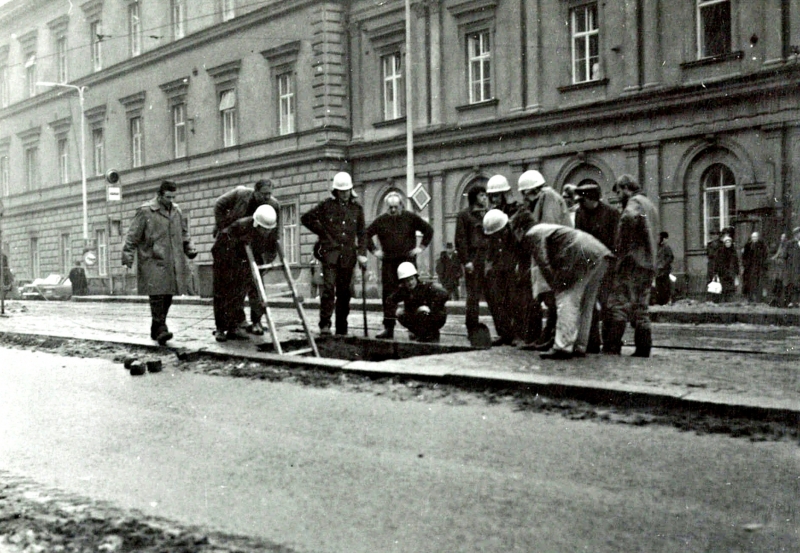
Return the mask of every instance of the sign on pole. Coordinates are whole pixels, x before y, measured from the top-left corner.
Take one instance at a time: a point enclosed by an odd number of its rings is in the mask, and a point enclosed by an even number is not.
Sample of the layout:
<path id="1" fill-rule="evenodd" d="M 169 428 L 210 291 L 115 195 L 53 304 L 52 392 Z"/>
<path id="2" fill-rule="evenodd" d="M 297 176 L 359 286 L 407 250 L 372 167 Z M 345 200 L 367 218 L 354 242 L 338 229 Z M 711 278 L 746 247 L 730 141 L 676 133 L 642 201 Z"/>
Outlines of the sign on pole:
<path id="1" fill-rule="evenodd" d="M 107 201 L 111 202 L 114 201 L 121 201 L 121 187 L 115 186 L 108 186 L 107 189 Z"/>
<path id="2" fill-rule="evenodd" d="M 89 250 L 83 253 L 83 259 L 85 264 L 90 267 L 95 265 L 97 261 L 97 256 L 95 250 Z"/>

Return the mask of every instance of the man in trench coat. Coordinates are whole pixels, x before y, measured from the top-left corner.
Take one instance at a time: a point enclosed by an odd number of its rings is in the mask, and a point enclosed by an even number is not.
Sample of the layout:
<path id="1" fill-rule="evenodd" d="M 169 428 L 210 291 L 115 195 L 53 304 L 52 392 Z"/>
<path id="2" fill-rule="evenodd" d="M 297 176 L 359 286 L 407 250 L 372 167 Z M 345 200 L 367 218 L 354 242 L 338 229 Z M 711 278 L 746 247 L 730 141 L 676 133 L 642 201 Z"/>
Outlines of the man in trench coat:
<path id="1" fill-rule="evenodd" d="M 174 295 L 190 294 L 190 268 L 187 259 L 194 259 L 198 254 L 190 238 L 187 221 L 178 205 L 174 203 L 177 187 L 173 181 L 162 181 L 156 197 L 138 208 L 127 234 L 122 252 L 122 265 L 132 268 L 135 253 L 137 260 L 137 286 L 139 294 L 149 295 L 151 314 L 151 338 L 163 346 L 173 336 L 165 323 Z"/>

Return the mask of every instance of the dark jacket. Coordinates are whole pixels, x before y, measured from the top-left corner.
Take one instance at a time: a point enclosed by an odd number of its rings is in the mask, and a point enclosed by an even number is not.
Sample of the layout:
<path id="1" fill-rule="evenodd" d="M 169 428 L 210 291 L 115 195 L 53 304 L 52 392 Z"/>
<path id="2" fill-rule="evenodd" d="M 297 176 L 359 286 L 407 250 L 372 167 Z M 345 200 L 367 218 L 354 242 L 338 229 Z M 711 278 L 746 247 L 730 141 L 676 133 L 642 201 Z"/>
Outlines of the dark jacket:
<path id="1" fill-rule="evenodd" d="M 416 240 L 416 231 L 422 232 L 421 247 L 427 247 L 432 240 L 434 231 L 432 226 L 419 216 L 409 211 L 402 211 L 396 215 L 382 214 L 369 225 L 366 231 L 366 244 L 369 251 L 374 252 L 375 248 L 372 238 L 377 235 L 385 258 L 390 260 L 408 258 L 410 251 L 417 247 Z"/>
<path id="2" fill-rule="evenodd" d="M 487 236 L 487 243 L 485 273 L 488 275 L 495 274 L 499 275 L 513 273 L 517 264 L 519 256 L 517 243 L 510 227 L 507 224 L 506 227 L 495 233 Z"/>
<path id="3" fill-rule="evenodd" d="M 301 223 L 320 238 L 315 246 L 315 256 L 326 264 L 338 265 L 344 267 L 353 267 L 357 261 L 357 257 L 366 255 L 364 212 L 362 206 L 351 197 L 347 202 L 341 202 L 337 198 L 331 197 L 321 202 L 301 217 Z"/>
<path id="4" fill-rule="evenodd" d="M 537 224 L 526 235 L 526 243 L 545 279 L 554 292 L 562 292 L 570 288 L 587 275 L 602 258 L 612 257 L 611 251 L 598 240 L 586 232 L 561 225 Z"/>
<path id="5" fill-rule="evenodd" d="M 716 258 L 716 273 L 723 285 L 723 292 L 730 290 L 735 280 L 739 273 L 740 266 L 737 252 L 735 246 L 727 247 L 723 246 L 718 252 Z"/>
<path id="6" fill-rule="evenodd" d="M 766 275 L 769 253 L 767 245 L 761 240 L 755 242 L 748 240 L 743 249 L 742 258 L 744 286 L 745 290 L 752 290 L 761 285 L 763 279 Z"/>
<path id="7" fill-rule="evenodd" d="M 253 215 L 260 204 L 255 201 L 254 196 L 254 190 L 240 186 L 220 196 L 215 203 L 214 208 L 215 227 L 213 233 L 215 237 L 219 231 L 224 229 L 236 221 L 244 217 L 248 217 Z M 277 228 L 281 230 L 280 209 L 280 205 L 273 197 L 266 203 L 275 209 L 277 217 Z"/>
<path id="8" fill-rule="evenodd" d="M 123 264 L 133 263 L 135 253 L 138 257 L 137 270 L 137 283 L 138 293 L 142 295 L 182 295 L 189 294 L 191 289 L 191 273 L 186 254 L 192 246 L 187 221 L 178 205 L 173 203 L 169 212 L 165 209 L 156 197 L 138 208 L 126 237 L 122 252 Z"/>
<path id="9" fill-rule="evenodd" d="M 68 277 L 72 286 L 72 294 L 78 296 L 88 294 L 88 283 L 85 271 L 82 267 L 75 266 L 71 270 Z"/>
<path id="10" fill-rule="evenodd" d="M 455 252 L 451 255 L 446 251 L 442 251 L 436 265 L 436 272 L 440 282 L 447 288 L 458 286 L 459 281 L 463 274 L 463 269 Z"/>
<path id="11" fill-rule="evenodd" d="M 658 244 L 657 259 L 657 263 L 656 276 L 664 277 L 670 275 L 672 268 L 672 264 L 674 261 L 674 254 L 670 246 L 666 243 Z"/>
<path id="12" fill-rule="evenodd" d="M 595 237 L 613 252 L 615 245 L 616 234 L 619 224 L 620 214 L 618 210 L 601 200 L 593 211 L 582 206 L 576 211 L 575 222 L 575 228 L 588 233 Z"/>
<path id="13" fill-rule="evenodd" d="M 618 266 L 628 260 L 632 261 L 635 265 L 641 268 L 654 271 L 656 270 L 658 234 L 660 225 L 658 213 L 652 202 L 642 194 L 637 194 L 629 198 L 620 218 L 614 251 L 618 259 Z"/>
<path id="14" fill-rule="evenodd" d="M 487 211 L 483 209 L 476 209 L 472 206 L 457 215 L 455 238 L 455 245 L 461 264 L 465 265 L 470 262 L 476 265 L 484 263 L 487 246 L 487 240 L 483 230 L 483 217 Z"/>
<path id="15" fill-rule="evenodd" d="M 412 291 L 402 286 L 390 296 L 391 301 L 397 304 L 403 303 L 406 313 L 411 314 L 416 313 L 417 309 L 422 306 L 426 306 L 430 308 L 431 312 L 431 316 L 440 316 L 446 314 L 446 310 L 445 305 L 449 298 L 449 293 L 443 287 L 436 283 L 427 283 L 419 282 Z"/>
<path id="16" fill-rule="evenodd" d="M 784 256 L 785 262 L 785 275 L 784 284 L 792 284 L 794 287 L 800 285 L 800 246 L 796 239 L 789 239 L 786 244 Z"/>

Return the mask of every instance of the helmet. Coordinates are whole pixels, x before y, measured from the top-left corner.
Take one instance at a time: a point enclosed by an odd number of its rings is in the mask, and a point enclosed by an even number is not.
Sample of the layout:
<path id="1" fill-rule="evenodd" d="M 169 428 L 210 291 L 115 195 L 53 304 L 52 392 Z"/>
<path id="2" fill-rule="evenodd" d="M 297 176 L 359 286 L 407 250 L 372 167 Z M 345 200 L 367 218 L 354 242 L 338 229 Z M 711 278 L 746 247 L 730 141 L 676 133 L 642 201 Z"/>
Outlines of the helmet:
<path id="1" fill-rule="evenodd" d="M 395 206 L 397 205 L 402 206 L 403 201 L 401 196 L 397 191 L 392 191 L 383 199 L 387 207 Z"/>
<path id="2" fill-rule="evenodd" d="M 487 184 L 487 194 L 506 192 L 512 190 L 505 176 L 499 175 L 493 175 L 489 180 Z"/>
<path id="3" fill-rule="evenodd" d="M 334 176 L 332 184 L 332 190 L 350 190 L 353 188 L 353 184 L 352 179 L 350 174 L 346 172 L 339 172 Z"/>
<path id="4" fill-rule="evenodd" d="M 410 262 L 403 262 L 398 266 L 397 273 L 398 280 L 403 280 L 410 277 L 418 274 L 416 267 Z"/>
<path id="5" fill-rule="evenodd" d="M 507 214 L 498 209 L 492 209 L 486 213 L 483 219 L 483 227 L 485 235 L 491 235 L 503 229 L 507 225 L 509 218 Z"/>
<path id="6" fill-rule="evenodd" d="M 528 170 L 519 177 L 518 184 L 518 191 L 534 190 L 544 185 L 546 181 L 540 172 L 535 170 Z"/>
<path id="7" fill-rule="evenodd" d="M 277 225 L 277 215 L 275 209 L 270 205 L 265 204 L 258 207 L 253 216 L 253 227 L 262 227 L 266 229 L 274 229 Z"/>

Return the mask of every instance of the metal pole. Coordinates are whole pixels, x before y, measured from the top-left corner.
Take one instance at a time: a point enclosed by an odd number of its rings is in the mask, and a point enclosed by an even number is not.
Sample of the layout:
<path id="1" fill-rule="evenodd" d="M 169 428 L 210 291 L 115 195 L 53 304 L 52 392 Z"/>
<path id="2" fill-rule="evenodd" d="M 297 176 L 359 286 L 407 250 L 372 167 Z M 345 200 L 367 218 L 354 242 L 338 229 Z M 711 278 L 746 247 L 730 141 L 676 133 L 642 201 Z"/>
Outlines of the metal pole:
<path id="1" fill-rule="evenodd" d="M 407 154 L 406 175 L 406 195 L 409 209 L 411 206 L 411 195 L 414 189 L 414 164 L 413 141 L 413 112 L 412 89 L 412 80 L 411 67 L 412 63 L 411 34 L 411 0 L 405 0 L 405 84 L 406 126 L 406 150 Z"/>
<path id="2" fill-rule="evenodd" d="M 88 230 L 88 210 L 86 166 L 85 143 L 84 101 L 84 95 L 85 87 L 77 87 L 79 96 L 80 112 L 80 140 L 81 168 L 82 190 L 82 204 L 83 226 L 83 232 L 84 246 L 86 247 L 89 239 Z"/>

